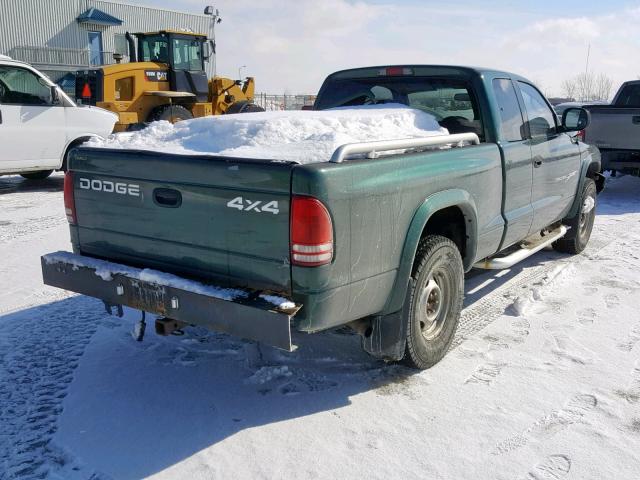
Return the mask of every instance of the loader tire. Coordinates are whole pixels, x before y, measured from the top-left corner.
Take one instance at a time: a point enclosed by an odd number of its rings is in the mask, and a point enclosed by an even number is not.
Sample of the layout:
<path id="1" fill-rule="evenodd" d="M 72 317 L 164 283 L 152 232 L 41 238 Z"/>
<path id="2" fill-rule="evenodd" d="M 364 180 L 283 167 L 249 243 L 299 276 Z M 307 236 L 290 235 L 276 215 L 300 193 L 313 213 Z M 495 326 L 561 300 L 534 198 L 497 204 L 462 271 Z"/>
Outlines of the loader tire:
<path id="1" fill-rule="evenodd" d="M 464 270 L 460 251 L 454 242 L 443 236 L 431 235 L 421 239 L 417 252 L 412 275 L 414 281 L 406 301 L 405 308 L 408 313 L 406 329 L 407 334 L 405 352 L 402 362 L 412 368 L 421 369 L 430 368 L 442 359 L 448 350 L 454 337 L 461 313 L 464 289 Z"/>
<path id="2" fill-rule="evenodd" d="M 586 248 L 592 232 L 596 212 L 597 192 L 596 185 L 593 179 L 586 177 L 580 198 L 580 207 L 576 215 L 571 219 L 567 219 L 563 221 L 564 225 L 570 227 L 565 236 L 553 243 L 553 248 L 559 252 L 573 254 L 579 254 Z"/>
<path id="3" fill-rule="evenodd" d="M 168 121 L 171 123 L 175 123 L 184 120 L 192 119 L 194 117 L 189 110 L 183 106 L 179 105 L 161 105 L 153 109 L 149 115 L 148 122 L 159 121 Z"/>
<path id="4" fill-rule="evenodd" d="M 228 114 L 245 113 L 262 112 L 266 111 L 261 107 L 253 103 L 246 101 L 239 101 L 234 103 L 227 109 L 225 113 Z"/>

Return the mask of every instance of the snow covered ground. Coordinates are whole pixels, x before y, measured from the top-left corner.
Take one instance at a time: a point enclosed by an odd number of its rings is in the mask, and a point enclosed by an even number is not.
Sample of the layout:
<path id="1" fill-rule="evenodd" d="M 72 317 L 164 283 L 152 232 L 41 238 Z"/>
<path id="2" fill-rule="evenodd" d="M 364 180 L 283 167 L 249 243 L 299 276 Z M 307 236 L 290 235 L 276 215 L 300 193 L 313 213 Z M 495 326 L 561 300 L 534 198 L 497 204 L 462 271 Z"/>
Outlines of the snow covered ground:
<path id="1" fill-rule="evenodd" d="M 68 248 L 68 233 L 62 203 L 62 177 L 58 175 L 39 183 L 28 183 L 17 177 L 0 177 L 0 478 L 105 479 L 349 478 L 402 479 L 640 479 L 640 178 L 612 178 L 600 200 L 592 243 L 583 255 L 572 258 L 547 250 L 506 272 L 472 272 L 467 280 L 465 307 L 455 347 L 434 369 L 419 373 L 374 361 L 361 352 L 358 337 L 342 332 L 294 336 L 300 350 L 290 354 L 199 329 L 189 329 L 183 337 L 156 337 L 151 331 L 140 344 L 129 335 L 139 314 L 127 309 L 123 320 L 106 315 L 100 302 L 41 285 L 39 255 Z"/>
<path id="2" fill-rule="evenodd" d="M 338 147 L 347 143 L 415 137 L 425 137 L 448 134 L 448 130 L 440 126 L 433 115 L 399 104 L 384 104 L 318 111 L 290 111 L 235 114 L 204 117 L 172 124 L 166 121 L 153 123 L 142 131 L 115 134 L 106 139 L 93 139 L 86 144 L 94 147 L 135 149 L 182 154 L 211 154 L 249 158 L 284 160 L 306 163 L 327 161 Z"/>

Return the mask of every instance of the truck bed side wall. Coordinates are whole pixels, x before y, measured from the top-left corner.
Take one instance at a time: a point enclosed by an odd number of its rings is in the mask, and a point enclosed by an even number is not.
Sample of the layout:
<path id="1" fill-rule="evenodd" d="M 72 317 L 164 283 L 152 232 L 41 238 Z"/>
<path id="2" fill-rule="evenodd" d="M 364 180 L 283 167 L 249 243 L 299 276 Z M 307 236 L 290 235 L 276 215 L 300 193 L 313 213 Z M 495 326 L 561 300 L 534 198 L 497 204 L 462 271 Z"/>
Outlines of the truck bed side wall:
<path id="1" fill-rule="evenodd" d="M 305 305 L 297 317 L 300 329 L 310 331 L 319 330 L 394 308 L 389 301 L 396 282 L 405 282 L 408 278 L 406 270 L 399 274 L 399 267 L 412 263 L 419 236 L 433 211 L 421 208 L 427 200 L 444 208 L 466 200 L 465 204 L 460 206 L 465 215 L 467 244 L 465 264 L 470 265 L 476 260 L 495 252 L 503 233 L 503 220 L 501 215 L 502 177 L 500 154 L 495 143 L 478 146 L 368 160 L 353 160 L 338 164 L 317 164 L 294 167 L 292 179 L 292 194 L 315 196 L 326 205 L 332 217 L 335 236 L 335 254 L 332 264 L 317 268 L 292 267 L 292 285 L 295 299 Z"/>

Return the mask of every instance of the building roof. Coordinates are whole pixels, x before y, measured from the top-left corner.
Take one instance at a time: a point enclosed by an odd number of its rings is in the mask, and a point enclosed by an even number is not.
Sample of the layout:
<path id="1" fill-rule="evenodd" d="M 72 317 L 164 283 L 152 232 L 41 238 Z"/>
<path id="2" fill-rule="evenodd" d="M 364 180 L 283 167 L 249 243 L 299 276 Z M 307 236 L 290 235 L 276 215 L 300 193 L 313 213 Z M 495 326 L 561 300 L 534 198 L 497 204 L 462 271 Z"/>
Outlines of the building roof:
<path id="1" fill-rule="evenodd" d="M 92 7 L 76 18 L 78 23 L 87 23 L 105 25 L 122 25 L 123 21 L 111 15 L 96 8 Z"/>

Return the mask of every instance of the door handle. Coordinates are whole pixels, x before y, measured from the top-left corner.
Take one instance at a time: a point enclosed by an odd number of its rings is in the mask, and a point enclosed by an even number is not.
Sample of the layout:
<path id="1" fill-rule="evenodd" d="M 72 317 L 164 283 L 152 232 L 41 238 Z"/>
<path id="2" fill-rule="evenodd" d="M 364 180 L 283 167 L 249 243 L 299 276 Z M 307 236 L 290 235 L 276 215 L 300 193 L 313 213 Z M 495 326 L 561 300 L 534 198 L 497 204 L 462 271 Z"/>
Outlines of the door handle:
<path id="1" fill-rule="evenodd" d="M 541 157 L 538 157 L 534 158 L 534 167 L 536 168 L 540 167 L 543 163 L 543 161 Z"/>
<path id="2" fill-rule="evenodd" d="M 636 125 L 640 125 L 640 116 L 633 116 L 632 119 L 632 123 Z"/>
<path id="3" fill-rule="evenodd" d="M 170 208 L 176 208 L 180 206 L 182 201 L 182 197 L 180 192 L 176 190 L 172 189 L 160 188 L 156 188 L 153 192 L 153 197 L 154 201 L 158 206 Z"/>
<path id="4" fill-rule="evenodd" d="M 2 124 L 2 112 L 0 109 L 0 124 Z"/>

